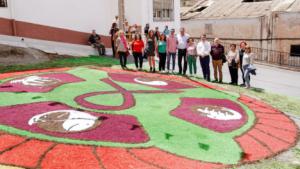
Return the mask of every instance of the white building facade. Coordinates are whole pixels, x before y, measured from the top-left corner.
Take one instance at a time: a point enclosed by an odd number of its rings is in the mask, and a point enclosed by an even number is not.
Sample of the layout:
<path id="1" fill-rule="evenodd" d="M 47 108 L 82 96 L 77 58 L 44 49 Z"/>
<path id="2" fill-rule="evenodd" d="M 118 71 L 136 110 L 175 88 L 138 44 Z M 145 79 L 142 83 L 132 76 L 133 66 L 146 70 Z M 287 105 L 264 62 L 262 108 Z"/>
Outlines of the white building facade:
<path id="1" fill-rule="evenodd" d="M 85 1 L 79 0 L 1 0 L 8 6 L 0 7 L 0 34 L 5 35 L 53 41 L 78 44 L 86 44 L 87 35 L 94 29 L 101 35 L 103 35 L 107 45 L 109 45 L 108 41 L 109 31 L 112 23 L 116 15 L 118 15 L 118 0 L 87 0 Z M 180 0 L 125 0 L 125 17 L 130 25 L 136 24 L 139 26 L 144 27 L 147 22 L 153 30 L 157 25 L 162 32 L 165 25 L 167 25 L 171 28 L 179 29 L 180 25 Z"/>

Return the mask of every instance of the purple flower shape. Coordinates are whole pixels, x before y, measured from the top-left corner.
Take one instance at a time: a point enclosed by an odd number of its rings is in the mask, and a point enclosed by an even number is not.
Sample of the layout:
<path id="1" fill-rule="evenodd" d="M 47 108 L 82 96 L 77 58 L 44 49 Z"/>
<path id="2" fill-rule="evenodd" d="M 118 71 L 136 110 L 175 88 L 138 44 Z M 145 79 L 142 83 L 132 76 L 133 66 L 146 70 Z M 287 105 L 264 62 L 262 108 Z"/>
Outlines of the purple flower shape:
<path id="1" fill-rule="evenodd" d="M 81 110 L 77 110 L 61 103 L 53 102 L 43 102 L 37 103 L 0 107 L 0 124 L 35 133 L 38 133 L 56 137 L 83 140 L 129 143 L 143 143 L 148 141 L 149 139 L 142 126 L 134 116 L 126 115 L 114 115 L 89 112 Z M 84 128 L 85 124 L 88 127 Z"/>
<path id="2" fill-rule="evenodd" d="M 236 103 L 232 101 L 225 99 L 219 99 L 197 98 L 181 98 L 181 105 L 170 113 L 176 117 L 205 128 L 221 133 L 230 132 L 234 130 L 238 129 L 244 125 L 247 121 L 248 117 L 242 107 Z"/>
<path id="3" fill-rule="evenodd" d="M 64 84 L 80 82 L 84 81 L 84 80 L 73 75 L 66 73 L 50 73 L 52 74 L 47 74 L 37 75 L 27 76 L 12 80 L 0 85 L 0 92 L 37 92 L 42 93 L 49 92 L 54 89 Z"/>

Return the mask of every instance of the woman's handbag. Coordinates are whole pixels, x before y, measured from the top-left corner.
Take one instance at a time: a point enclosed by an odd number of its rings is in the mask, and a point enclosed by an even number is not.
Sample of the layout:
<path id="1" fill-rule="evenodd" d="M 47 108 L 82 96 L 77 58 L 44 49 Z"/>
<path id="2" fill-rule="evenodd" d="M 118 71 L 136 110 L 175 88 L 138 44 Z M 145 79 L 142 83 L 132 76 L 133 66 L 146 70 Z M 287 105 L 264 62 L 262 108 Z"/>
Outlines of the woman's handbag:
<path id="1" fill-rule="evenodd" d="M 250 64 L 248 68 L 250 72 L 252 75 L 256 75 L 257 73 L 256 74 L 257 68 L 252 64 Z"/>
<path id="2" fill-rule="evenodd" d="M 130 54 L 129 50 L 127 50 L 126 55 L 127 57 L 131 55 Z"/>
<path id="3" fill-rule="evenodd" d="M 143 58 L 146 59 L 148 58 L 148 50 L 146 48 L 144 51 Z"/>

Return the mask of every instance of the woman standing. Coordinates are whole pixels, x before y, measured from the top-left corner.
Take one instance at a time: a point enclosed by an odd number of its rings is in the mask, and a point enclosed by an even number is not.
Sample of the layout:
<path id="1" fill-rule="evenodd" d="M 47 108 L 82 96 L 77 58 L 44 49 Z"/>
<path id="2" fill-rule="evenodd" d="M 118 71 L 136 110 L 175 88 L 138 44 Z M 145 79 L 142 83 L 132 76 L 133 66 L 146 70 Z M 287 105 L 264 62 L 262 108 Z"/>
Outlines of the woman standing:
<path id="1" fill-rule="evenodd" d="M 231 82 L 230 84 L 234 85 L 238 85 L 238 76 L 239 60 L 239 51 L 237 49 L 237 45 L 235 44 L 231 44 L 230 47 L 230 51 L 227 53 L 226 58 L 228 62 L 229 69 L 231 78 Z"/>
<path id="2" fill-rule="evenodd" d="M 243 84 L 241 84 L 241 86 L 245 86 L 245 78 L 244 78 L 245 76 L 243 68 L 243 57 L 245 52 L 245 48 L 247 45 L 248 44 L 244 41 L 243 40 L 240 44 L 239 56 L 240 64 L 240 69 L 242 73 Z"/>
<path id="3" fill-rule="evenodd" d="M 118 34 L 118 37 L 116 41 L 116 49 L 118 53 L 120 60 L 120 64 L 122 68 L 123 69 L 127 69 L 127 65 L 126 67 L 127 61 L 127 56 L 129 52 L 128 43 L 124 33 L 124 31 L 120 30 Z"/>
<path id="4" fill-rule="evenodd" d="M 140 34 L 136 34 L 134 38 L 134 41 L 132 43 L 132 49 L 135 63 L 136 69 L 142 70 L 143 62 L 143 57 L 144 43 Z"/>
<path id="5" fill-rule="evenodd" d="M 197 49 L 193 38 L 191 38 L 189 39 L 188 40 L 187 52 L 188 58 L 188 62 L 190 75 L 193 75 L 193 70 L 195 75 L 196 75 L 197 71 L 196 59 L 197 57 Z"/>
<path id="6" fill-rule="evenodd" d="M 165 34 L 161 34 L 159 38 L 159 40 L 157 44 L 157 48 L 159 59 L 159 70 L 160 72 L 164 72 L 165 70 L 166 61 L 167 49 L 167 41 L 166 36 Z"/>
<path id="7" fill-rule="evenodd" d="M 153 30 L 150 30 L 147 38 L 146 39 L 147 46 L 145 51 L 148 58 L 148 60 L 150 68 L 150 72 L 156 73 L 155 72 L 155 58 L 156 42 L 154 32 Z"/>
<path id="8" fill-rule="evenodd" d="M 118 31 L 117 24 L 118 23 L 113 23 L 110 31 L 111 39 L 111 44 L 113 53 L 113 57 L 117 56 L 115 55 L 116 51 L 115 46 L 115 36 Z"/>
<path id="9" fill-rule="evenodd" d="M 245 52 L 243 56 L 243 66 L 245 82 L 247 84 L 245 84 L 247 89 L 249 89 L 251 87 L 250 84 L 250 75 L 251 73 L 255 73 L 255 69 L 253 65 L 254 54 L 251 52 L 251 48 L 250 46 L 246 46 L 245 48 Z"/>

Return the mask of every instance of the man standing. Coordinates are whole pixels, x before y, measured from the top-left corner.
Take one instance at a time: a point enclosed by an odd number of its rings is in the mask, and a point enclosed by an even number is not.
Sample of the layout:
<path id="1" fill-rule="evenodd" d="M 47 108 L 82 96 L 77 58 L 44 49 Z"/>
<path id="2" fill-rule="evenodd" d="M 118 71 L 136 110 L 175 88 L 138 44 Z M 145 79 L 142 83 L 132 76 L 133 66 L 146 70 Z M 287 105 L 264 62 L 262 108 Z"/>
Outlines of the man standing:
<path id="1" fill-rule="evenodd" d="M 189 35 L 185 33 L 185 28 L 180 28 L 180 32 L 177 36 L 177 40 L 178 56 L 178 60 L 179 74 L 184 75 L 186 75 L 187 67 L 187 42 L 190 36 Z M 182 71 L 182 69 L 182 59 L 184 62 L 184 66 Z"/>
<path id="2" fill-rule="evenodd" d="M 101 37 L 97 34 L 95 30 L 93 30 L 91 35 L 90 36 L 88 41 L 89 43 L 92 47 L 97 49 L 99 54 L 99 56 L 105 55 L 105 47 L 101 41 Z"/>
<path id="3" fill-rule="evenodd" d="M 168 37 L 170 33 L 168 26 L 169 25 L 166 25 L 163 33 L 164 33 L 164 35 Z"/>
<path id="4" fill-rule="evenodd" d="M 198 43 L 197 48 L 197 55 L 199 55 L 201 67 L 202 67 L 203 75 L 204 79 L 208 81 L 210 81 L 210 55 L 209 57 L 211 50 L 211 46 L 209 42 L 207 41 L 206 36 L 205 34 L 201 36 L 201 41 Z"/>
<path id="5" fill-rule="evenodd" d="M 217 37 L 216 39 L 215 37 L 214 44 L 211 48 L 211 53 L 214 72 L 214 76 L 215 80 L 214 82 L 217 82 L 222 83 L 223 78 L 222 69 L 223 63 L 224 51 L 224 45 L 223 47 L 220 43 L 220 41 Z M 218 75 L 219 73 L 219 77 L 218 79 Z"/>
<path id="6" fill-rule="evenodd" d="M 175 34 L 175 29 L 173 29 L 171 30 L 171 34 L 167 39 L 167 67 L 169 73 L 170 70 L 170 66 L 171 60 L 172 58 L 172 73 L 174 72 L 175 68 L 175 64 L 177 48 L 177 40 Z"/>
<path id="7" fill-rule="evenodd" d="M 144 29 L 144 33 L 147 38 L 150 28 L 150 24 L 148 23 L 147 23 Z"/>
<path id="8" fill-rule="evenodd" d="M 243 84 L 240 85 L 244 87 L 245 85 L 246 87 L 245 82 L 246 82 L 245 79 L 245 74 L 243 68 L 243 59 L 245 51 L 245 49 L 248 44 L 244 41 L 243 40 L 240 44 L 239 57 L 240 63 L 239 61 L 239 66 L 242 73 Z"/>
<path id="9" fill-rule="evenodd" d="M 119 28 L 119 16 L 115 16 L 115 20 L 114 18 L 113 23 L 116 23 L 116 28 Z"/>

